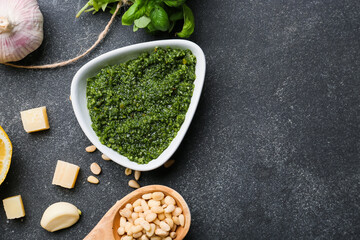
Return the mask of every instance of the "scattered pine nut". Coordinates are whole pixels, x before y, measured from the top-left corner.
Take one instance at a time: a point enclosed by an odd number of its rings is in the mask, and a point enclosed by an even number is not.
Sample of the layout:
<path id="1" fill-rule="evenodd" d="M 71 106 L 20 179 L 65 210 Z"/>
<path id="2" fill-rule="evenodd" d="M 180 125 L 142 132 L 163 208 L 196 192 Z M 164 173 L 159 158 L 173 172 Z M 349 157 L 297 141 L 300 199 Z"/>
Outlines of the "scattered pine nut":
<path id="1" fill-rule="evenodd" d="M 136 170 L 134 173 L 135 180 L 139 180 L 141 173 L 141 172 Z"/>
<path id="2" fill-rule="evenodd" d="M 70 94 L 69 99 L 71 101 L 72 101 L 71 96 Z"/>
<path id="3" fill-rule="evenodd" d="M 93 162 L 90 166 L 90 169 L 93 174 L 98 175 L 101 173 L 101 168 L 98 164 L 94 162 L 94 164 Z"/>
<path id="4" fill-rule="evenodd" d="M 140 188 L 140 185 L 134 180 L 130 180 L 128 183 L 129 186 L 133 188 Z"/>
<path id="5" fill-rule="evenodd" d="M 109 158 L 109 157 L 104 154 L 102 154 L 102 159 L 106 161 L 112 160 Z"/>
<path id="6" fill-rule="evenodd" d="M 90 145 L 92 146 L 89 146 L 85 148 L 86 152 L 91 153 L 95 151 L 97 149 L 95 145 Z"/>
<path id="7" fill-rule="evenodd" d="M 127 168 L 125 170 L 125 175 L 129 176 L 130 174 L 131 176 L 132 170 L 128 168 Z"/>
<path id="8" fill-rule="evenodd" d="M 175 160 L 173 159 L 168 160 L 165 164 L 164 162 L 164 167 L 166 168 L 170 168 L 175 162 Z"/>
<path id="9" fill-rule="evenodd" d="M 92 176 L 89 176 L 87 179 L 87 181 L 93 184 L 98 184 L 99 182 L 99 181 L 96 177 Z"/>

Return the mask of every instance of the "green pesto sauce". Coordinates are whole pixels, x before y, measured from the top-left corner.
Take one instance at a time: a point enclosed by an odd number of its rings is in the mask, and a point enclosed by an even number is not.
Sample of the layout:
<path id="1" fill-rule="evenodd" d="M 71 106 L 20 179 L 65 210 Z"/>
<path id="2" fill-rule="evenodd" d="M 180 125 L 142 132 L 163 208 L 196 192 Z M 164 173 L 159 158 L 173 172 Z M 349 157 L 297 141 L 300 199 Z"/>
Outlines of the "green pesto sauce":
<path id="1" fill-rule="evenodd" d="M 150 53 L 142 53 L 138 58 L 116 65 L 104 67 L 95 77 L 87 79 L 87 104 L 92 122 L 92 127 L 103 144 L 111 148 L 127 158 L 140 164 L 144 164 L 158 157 L 169 145 L 176 135 L 184 121 L 191 99 L 194 87 L 196 58 L 190 50 L 186 50 L 167 48 L 156 48 Z"/>

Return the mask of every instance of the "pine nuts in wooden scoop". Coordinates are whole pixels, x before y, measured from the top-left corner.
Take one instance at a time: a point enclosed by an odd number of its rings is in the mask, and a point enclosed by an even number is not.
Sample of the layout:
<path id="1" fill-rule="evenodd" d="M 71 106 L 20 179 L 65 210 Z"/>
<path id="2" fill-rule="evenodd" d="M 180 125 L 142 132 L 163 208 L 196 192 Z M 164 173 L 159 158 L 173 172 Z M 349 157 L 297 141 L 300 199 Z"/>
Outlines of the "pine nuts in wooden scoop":
<path id="1" fill-rule="evenodd" d="M 117 231 L 121 240 L 130 239 L 149 239 L 170 240 L 175 239 L 177 235 L 176 232 L 177 227 L 185 227 L 185 218 L 180 207 L 178 207 L 174 198 L 165 194 L 160 191 L 153 191 L 155 192 L 146 193 L 132 203 L 129 203 L 119 211 L 120 217 L 120 225 Z M 167 216 L 163 213 L 167 213 Z M 164 204 L 160 206 L 163 202 Z"/>
<path id="2" fill-rule="evenodd" d="M 174 190 L 168 187 L 160 185 L 149 185 L 133 191 L 114 204 L 94 228 L 83 240 L 106 239 L 111 239 L 124 240 L 128 239 L 137 240 L 183 240 L 188 232 L 191 224 L 191 216 L 189 208 L 182 196 Z M 152 211 L 149 205 L 150 200 L 156 206 L 164 208 L 172 205 L 174 209 L 182 209 L 176 211 L 177 217 L 172 213 L 164 213 L 157 214 Z M 154 192 L 160 192 L 164 194 L 163 200 L 154 200 L 152 197 Z M 156 194 L 153 195 L 160 197 L 161 194 Z"/>

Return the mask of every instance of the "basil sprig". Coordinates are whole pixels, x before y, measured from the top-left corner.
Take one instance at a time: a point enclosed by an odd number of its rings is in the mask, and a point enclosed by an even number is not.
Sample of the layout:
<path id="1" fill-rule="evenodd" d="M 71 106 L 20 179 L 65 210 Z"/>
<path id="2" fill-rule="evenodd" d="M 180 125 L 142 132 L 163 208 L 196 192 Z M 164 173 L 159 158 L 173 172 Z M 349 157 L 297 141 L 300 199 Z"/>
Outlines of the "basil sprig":
<path id="1" fill-rule="evenodd" d="M 122 25 L 133 25 L 133 30 L 134 32 L 141 28 L 146 29 L 148 32 L 165 31 L 171 32 L 178 21 L 183 21 L 183 26 L 181 31 L 175 34 L 182 38 L 188 38 L 194 31 L 195 25 L 194 16 L 192 10 L 185 4 L 186 0 L 133 0 L 128 2 L 133 3 L 122 16 Z M 95 13 L 100 10 L 106 11 L 108 8 L 112 14 L 116 6 L 116 4 L 121 0 L 91 0 L 78 12 L 77 17 L 83 12 L 87 12 L 91 11 Z"/>

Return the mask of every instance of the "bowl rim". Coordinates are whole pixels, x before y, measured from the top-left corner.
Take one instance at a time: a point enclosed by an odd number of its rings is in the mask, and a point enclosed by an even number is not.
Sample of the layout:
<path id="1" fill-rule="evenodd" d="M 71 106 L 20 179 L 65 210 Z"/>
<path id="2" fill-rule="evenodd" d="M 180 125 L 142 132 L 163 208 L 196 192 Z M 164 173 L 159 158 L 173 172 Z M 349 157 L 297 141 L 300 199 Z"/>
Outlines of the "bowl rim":
<path id="1" fill-rule="evenodd" d="M 198 45 L 193 42 L 186 40 L 174 39 L 172 40 L 162 40 L 139 43 L 119 48 L 103 54 L 91 60 L 82 66 L 76 73 L 73 78 L 71 85 L 71 95 L 73 110 L 77 120 L 81 128 L 91 143 L 95 145 L 99 150 L 113 161 L 123 166 L 134 170 L 143 171 L 149 171 L 157 168 L 164 164 L 174 153 L 177 149 L 182 141 L 189 127 L 196 110 L 201 94 L 205 78 L 206 65 L 204 52 L 202 50 Z M 109 61 L 117 61 L 113 59 L 129 56 L 134 56 L 129 58 L 130 59 L 142 52 L 148 51 L 156 47 L 168 47 L 184 49 L 190 49 L 197 59 L 196 68 L 196 78 L 194 82 L 195 87 L 194 88 L 192 98 L 183 123 L 180 128 L 177 134 L 170 144 L 158 158 L 152 160 L 146 164 L 139 164 L 130 160 L 124 156 L 101 143 L 95 133 L 91 126 L 91 121 L 86 104 L 83 110 L 84 99 L 80 95 L 80 91 L 87 91 L 79 85 L 89 77 L 92 76 L 102 68 L 109 65 Z M 117 63 L 123 62 L 128 60 L 119 60 Z M 85 105 L 86 103 L 86 94 L 85 96 Z M 90 118 L 90 124 L 87 122 Z"/>

